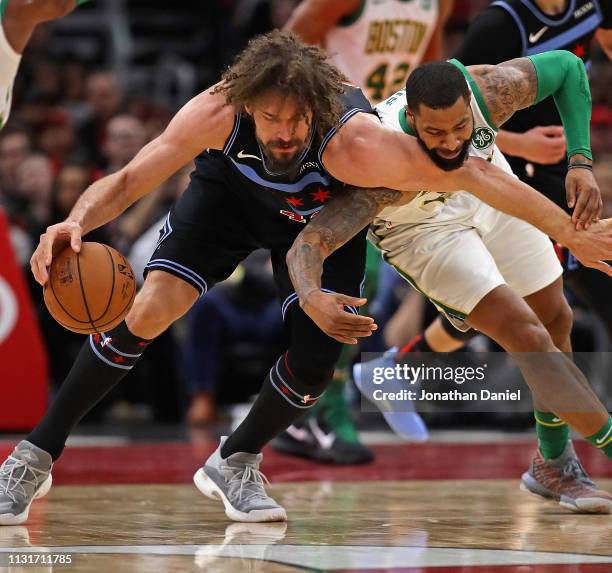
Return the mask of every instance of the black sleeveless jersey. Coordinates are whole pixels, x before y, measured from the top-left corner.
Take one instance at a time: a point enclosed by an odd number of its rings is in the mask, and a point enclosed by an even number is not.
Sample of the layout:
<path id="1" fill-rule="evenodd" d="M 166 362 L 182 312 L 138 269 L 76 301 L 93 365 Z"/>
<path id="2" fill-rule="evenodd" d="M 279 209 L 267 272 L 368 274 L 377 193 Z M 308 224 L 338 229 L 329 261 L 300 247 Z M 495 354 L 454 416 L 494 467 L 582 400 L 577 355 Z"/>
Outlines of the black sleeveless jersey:
<path id="1" fill-rule="evenodd" d="M 369 102 L 360 89 L 348 85 L 347 92 L 341 96 L 343 109 L 341 117 L 337 125 L 322 138 L 318 137 L 314 126 L 307 146 L 301 154 L 298 167 L 292 170 L 291 175 L 271 173 L 266 167 L 261 150 L 255 135 L 255 125 L 249 115 L 236 113 L 233 129 L 222 150 L 206 150 L 195 159 L 196 170 L 204 174 L 212 172 L 222 173 L 230 186 L 240 188 L 242 197 L 264 204 L 265 208 L 274 210 L 294 221 L 305 222 L 322 208 L 326 202 L 343 188 L 344 184 L 332 178 L 322 165 L 321 156 L 327 144 L 340 127 L 356 114 L 361 112 L 374 113 Z"/>
<path id="2" fill-rule="evenodd" d="M 554 50 L 567 50 L 572 52 L 583 60 L 588 70 L 590 66 L 591 42 L 598 27 L 612 27 L 612 0 L 568 0 L 567 7 L 562 14 L 551 16 L 544 14 L 532 0 L 496 0 L 490 5 L 489 10 L 500 9 L 506 11 L 517 27 L 520 38 L 520 52 L 513 57 L 527 56 Z M 524 132 L 536 126 L 561 125 L 561 119 L 551 96 L 539 104 L 518 112 L 503 125 L 504 129 L 516 132 Z M 490 63 L 484 60 L 480 63 Z"/>

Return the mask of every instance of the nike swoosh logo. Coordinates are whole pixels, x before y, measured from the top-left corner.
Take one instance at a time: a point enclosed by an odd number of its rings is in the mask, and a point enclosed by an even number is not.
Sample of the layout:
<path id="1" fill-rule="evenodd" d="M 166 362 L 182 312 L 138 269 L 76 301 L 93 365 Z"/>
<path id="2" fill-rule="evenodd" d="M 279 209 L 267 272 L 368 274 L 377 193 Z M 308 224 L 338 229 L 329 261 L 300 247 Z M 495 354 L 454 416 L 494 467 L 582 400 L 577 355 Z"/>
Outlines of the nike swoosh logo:
<path id="1" fill-rule="evenodd" d="M 332 432 L 325 434 L 318 425 L 315 420 L 310 420 L 309 423 L 312 432 L 315 437 L 323 449 L 327 450 L 331 448 L 335 440 L 336 435 Z"/>
<path id="2" fill-rule="evenodd" d="M 237 155 L 238 158 L 241 159 L 245 159 L 250 158 L 255 159 L 261 161 L 261 158 L 257 156 L 249 154 L 244 153 L 244 150 L 241 150 Z"/>
<path id="3" fill-rule="evenodd" d="M 534 43 L 538 41 L 541 36 L 548 30 L 548 26 L 546 26 L 534 34 L 530 34 L 529 37 L 529 41 L 530 43 Z"/>
<path id="4" fill-rule="evenodd" d="M 560 418 L 554 417 L 552 420 L 553 423 L 561 422 L 562 420 Z"/>
<path id="5" fill-rule="evenodd" d="M 598 439 L 596 439 L 596 444 L 602 444 L 609 438 L 612 431 L 612 426 L 611 426 L 606 434 L 602 438 Z"/>

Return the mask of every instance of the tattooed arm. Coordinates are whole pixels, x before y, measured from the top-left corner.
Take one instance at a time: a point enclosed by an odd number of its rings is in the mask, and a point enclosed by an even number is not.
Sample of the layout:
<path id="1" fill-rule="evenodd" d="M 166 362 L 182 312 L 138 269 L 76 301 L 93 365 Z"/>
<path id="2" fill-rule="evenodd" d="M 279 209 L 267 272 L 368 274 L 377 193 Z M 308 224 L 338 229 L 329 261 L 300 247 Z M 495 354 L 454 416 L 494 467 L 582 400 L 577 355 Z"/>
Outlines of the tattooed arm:
<path id="1" fill-rule="evenodd" d="M 470 71 L 482 93 L 492 121 L 498 125 L 507 120 L 515 111 L 538 103 L 547 97 L 552 96 L 559 112 L 563 125 L 567 142 L 567 154 L 571 167 L 566 178 L 566 191 L 568 207 L 574 207 L 572 219 L 577 228 L 586 227 L 600 217 L 603 205 L 599 188 L 592 174 L 592 155 L 590 147 L 590 127 L 591 101 L 588 80 L 582 60 L 570 52 L 559 50 L 511 60 L 496 66 L 470 66 Z"/>
<path id="2" fill-rule="evenodd" d="M 357 337 L 369 336 L 376 327 L 372 318 L 355 315 L 345 311 L 344 306 L 362 306 L 366 300 L 339 294 L 324 293 L 321 289 L 321 278 L 325 259 L 356 235 L 385 207 L 399 200 L 406 201 L 406 193 L 385 189 L 349 189 L 329 202 L 314 219 L 310 221 L 298 236 L 287 255 L 287 262 L 290 276 L 299 298 L 300 305 L 308 316 L 328 335 L 343 343 L 357 344 Z"/>
<path id="3" fill-rule="evenodd" d="M 485 65 L 469 66 L 468 70 L 475 81 L 482 94 L 491 119 L 496 126 L 502 125 L 518 110 L 529 107 L 535 103 L 538 86 L 538 80 L 535 68 L 531 60 L 527 58 L 516 58 L 497 65 Z"/>

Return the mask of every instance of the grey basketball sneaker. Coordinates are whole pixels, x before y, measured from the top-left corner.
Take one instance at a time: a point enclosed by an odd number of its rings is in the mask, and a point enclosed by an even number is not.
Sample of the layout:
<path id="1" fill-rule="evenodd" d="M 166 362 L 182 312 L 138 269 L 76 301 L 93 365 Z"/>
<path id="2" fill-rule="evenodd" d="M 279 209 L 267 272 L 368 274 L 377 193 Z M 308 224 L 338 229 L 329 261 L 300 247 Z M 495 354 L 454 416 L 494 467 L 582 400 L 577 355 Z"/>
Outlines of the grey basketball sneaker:
<path id="1" fill-rule="evenodd" d="M 220 452 L 226 437 L 222 437 L 220 445 L 193 477 L 195 485 L 203 494 L 212 499 L 220 498 L 224 505 L 226 514 L 230 519 L 240 522 L 262 522 L 287 521 L 286 510 L 266 494 L 264 484 L 269 483 L 267 479 L 258 468 L 264 455 L 241 452 L 237 452 L 223 459 Z"/>
<path id="2" fill-rule="evenodd" d="M 52 482 L 51 472 L 52 460 L 50 454 L 27 441 L 23 440 L 16 447 L 0 467 L 0 525 L 16 525 L 24 523 L 28 518 L 30 506 L 33 500 L 45 496 L 50 489 Z"/>

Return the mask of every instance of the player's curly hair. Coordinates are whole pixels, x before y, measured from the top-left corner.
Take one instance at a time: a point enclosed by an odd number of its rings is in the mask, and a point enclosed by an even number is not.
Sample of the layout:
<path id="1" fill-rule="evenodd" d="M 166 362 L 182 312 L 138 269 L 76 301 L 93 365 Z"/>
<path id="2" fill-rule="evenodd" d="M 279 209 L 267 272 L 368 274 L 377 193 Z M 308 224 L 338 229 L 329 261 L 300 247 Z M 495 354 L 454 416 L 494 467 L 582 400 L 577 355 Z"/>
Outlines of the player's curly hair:
<path id="1" fill-rule="evenodd" d="M 345 90 L 346 79 L 339 70 L 329 63 L 324 52 L 318 47 L 304 44 L 298 37 L 291 33 L 276 30 L 253 38 L 222 76 L 222 82 L 214 88 L 213 93 L 224 94 L 227 103 L 239 109 L 243 109 L 262 93 L 272 87 L 297 99 L 301 107 L 312 110 L 318 135 L 322 136 L 338 122 L 341 114 L 341 105 L 339 97 Z"/>

